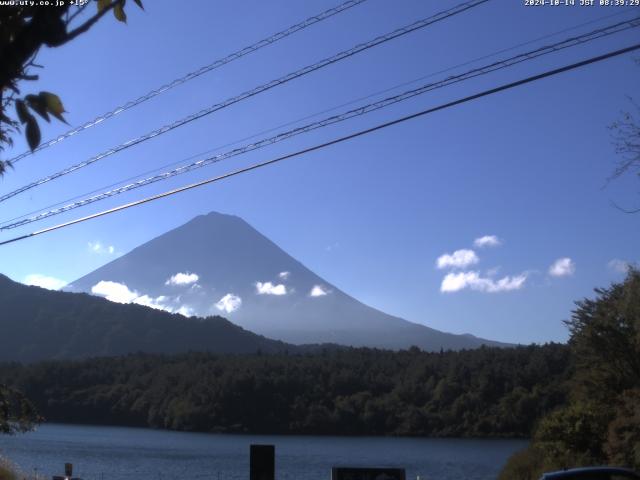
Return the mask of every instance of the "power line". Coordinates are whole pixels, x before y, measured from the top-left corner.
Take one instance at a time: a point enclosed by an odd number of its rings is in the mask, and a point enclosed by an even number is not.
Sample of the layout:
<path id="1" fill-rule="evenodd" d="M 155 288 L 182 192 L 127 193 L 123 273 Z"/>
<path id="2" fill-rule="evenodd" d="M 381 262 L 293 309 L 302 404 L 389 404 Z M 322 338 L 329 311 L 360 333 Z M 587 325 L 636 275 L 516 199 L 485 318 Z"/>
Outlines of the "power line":
<path id="1" fill-rule="evenodd" d="M 150 132 L 121 144 L 84 161 L 28 184 L 4 195 L 0 196 L 0 203 L 19 194 L 71 173 L 133 146 L 158 136 L 246 99 L 273 88 L 369 49 L 458 14 L 487 2 L 490 0 L 471 0 L 441 12 L 365 42 L 320 61 L 233 97 Z"/>
<path id="2" fill-rule="evenodd" d="M 113 183 L 64 200 L 0 222 L 0 230 L 5 225 L 43 211 L 53 209 L 98 193 L 116 186 L 125 182 L 130 182 L 146 175 L 156 173 L 179 164 L 258 137 L 318 116 L 377 96 L 440 74 L 473 64 L 485 59 L 493 57 L 555 36 L 634 11 L 633 7 L 628 9 L 606 15 L 529 40 L 455 65 L 384 89 L 369 94 L 312 114 L 270 128 L 187 157 L 135 175 Z"/>
<path id="3" fill-rule="evenodd" d="M 6 161 L 13 164 L 34 153 L 49 147 L 115 116 L 174 88 L 213 70 L 223 66 L 267 46 L 277 42 L 306 28 L 329 18 L 362 3 L 368 0 L 349 0 L 342 4 L 310 17 L 305 20 L 286 29 L 276 33 L 253 44 L 228 55 L 172 81 L 150 91 L 134 100 L 129 101 L 87 122 L 43 143 L 32 151 L 26 151 Z"/>
<path id="4" fill-rule="evenodd" d="M 218 176 L 171 190 L 139 200 L 40 230 L 24 235 L 0 242 L 1 246 L 53 231 L 153 201 L 219 181 L 228 178 L 290 159 L 362 136 L 429 114 L 465 103 L 487 96 L 559 74 L 631 52 L 640 49 L 640 43 L 631 46 L 548 71 L 490 89 L 406 116 L 326 142 L 266 161 L 258 163 Z"/>
<path id="5" fill-rule="evenodd" d="M 124 193 L 198 169 L 293 137 L 305 133 L 385 108 L 394 104 L 437 89 L 516 65 L 545 55 L 621 32 L 640 25 L 640 17 L 637 17 L 570 38 L 473 69 L 464 73 L 448 77 L 440 81 L 426 84 L 414 89 L 326 118 L 232 150 L 228 152 L 191 163 L 99 194 L 34 216 L 0 226 L 0 230 L 8 230 L 38 221 Z"/>

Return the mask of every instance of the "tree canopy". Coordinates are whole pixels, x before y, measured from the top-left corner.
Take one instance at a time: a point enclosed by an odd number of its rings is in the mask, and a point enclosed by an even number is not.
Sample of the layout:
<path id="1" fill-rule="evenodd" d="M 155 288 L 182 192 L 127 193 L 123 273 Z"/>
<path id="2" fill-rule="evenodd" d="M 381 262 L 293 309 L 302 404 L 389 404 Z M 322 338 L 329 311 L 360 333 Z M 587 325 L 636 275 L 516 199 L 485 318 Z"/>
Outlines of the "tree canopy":
<path id="1" fill-rule="evenodd" d="M 15 5 L 3 5 L 0 11 L 0 152 L 13 145 L 13 135 L 24 129 L 28 145 L 33 150 L 39 146 L 41 139 L 40 127 L 34 113 L 49 123 L 51 116 L 63 121 L 64 105 L 56 94 L 45 91 L 23 95 L 21 90 L 23 82 L 38 80 L 38 75 L 33 73 L 35 69 L 43 67 L 35 62 L 39 51 L 44 47 L 56 48 L 68 43 L 90 30 L 107 12 L 111 12 L 119 22 L 126 22 L 125 4 L 127 0 L 84 0 L 79 2 L 64 2 L 60 5 L 33 5 L 38 2 L 15 2 Z M 87 18 L 85 14 L 90 4 L 95 4 L 98 10 Z M 0 175 L 5 172 L 10 163 L 0 158 Z M 141 8 L 142 0 L 133 0 Z M 10 110 L 15 106 L 15 114 Z"/>
<path id="2" fill-rule="evenodd" d="M 635 174 L 640 180 L 640 106 L 632 97 L 628 97 L 630 105 L 630 109 L 622 112 L 620 118 L 612 123 L 609 127 L 612 133 L 612 140 L 618 159 L 616 167 L 609 180 L 615 179 L 627 174 Z M 619 208 L 628 213 L 636 213 L 640 212 L 640 206 L 636 206 L 629 208 Z M 635 61 L 640 67 L 640 58 Z"/>
<path id="3" fill-rule="evenodd" d="M 29 146 L 33 151 L 41 142 L 40 127 L 34 113 L 49 123 L 51 115 L 61 121 L 65 121 L 63 115 L 65 110 L 61 100 L 56 94 L 46 91 L 24 95 L 21 90 L 23 81 L 36 81 L 39 76 L 32 71 L 43 67 L 34 62 L 42 47 L 56 48 L 66 44 L 86 32 L 110 11 L 118 21 L 126 22 L 125 6 L 127 0 L 82 0 L 78 2 L 63 2 L 59 5 L 38 5 L 34 2 L 17 2 L 13 5 L 3 5 L 0 9 L 0 154 L 13 144 L 13 137 L 23 129 Z M 14 433 L 30 429 L 40 420 L 32 403 L 18 391 L 0 384 L 0 433 Z M 11 164 L 0 157 L 0 177 Z M 87 18 L 84 14 L 93 2 L 98 10 Z M 141 0 L 133 0 L 141 8 Z"/>
<path id="4" fill-rule="evenodd" d="M 534 432 L 532 443 L 528 450 L 513 457 L 503 471 L 501 478 L 512 480 L 536 480 L 542 472 L 570 467 L 603 464 L 624 465 L 640 469 L 640 270 L 630 270 L 624 282 L 614 284 L 608 288 L 595 289 L 596 298 L 579 301 L 571 319 L 567 323 L 570 330 L 570 345 L 575 371 L 569 383 L 570 389 L 568 404 L 544 417 Z"/>
<path id="5" fill-rule="evenodd" d="M 44 362 L 30 365 L 0 364 L 0 379 L 22 389 L 50 421 L 129 425 L 210 432 L 226 432 L 475 437 L 528 437 L 537 418 L 559 406 L 566 400 L 566 380 L 569 376 L 569 351 L 564 344 L 512 348 L 483 348 L 457 352 L 428 353 L 415 348 L 398 352 L 363 348 L 331 350 L 309 354 L 286 354 L 221 355 L 194 353 L 172 356 L 143 354 L 77 361 Z"/>
<path id="6" fill-rule="evenodd" d="M 0 433 L 7 434 L 13 434 L 19 432 L 24 432 L 30 430 L 42 420 L 32 402 L 27 399 L 19 390 L 0 383 Z"/>

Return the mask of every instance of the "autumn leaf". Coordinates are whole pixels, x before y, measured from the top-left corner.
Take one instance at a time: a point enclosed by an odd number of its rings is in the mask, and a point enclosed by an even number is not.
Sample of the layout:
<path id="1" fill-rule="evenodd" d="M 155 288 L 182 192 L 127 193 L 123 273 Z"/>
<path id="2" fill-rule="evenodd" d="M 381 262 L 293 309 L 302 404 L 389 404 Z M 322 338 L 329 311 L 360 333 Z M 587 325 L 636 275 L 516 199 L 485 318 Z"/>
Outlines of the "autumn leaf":
<path id="1" fill-rule="evenodd" d="M 109 1 L 111 0 L 97 0 L 97 4 L 98 12 L 101 12 L 109 6 L 111 2 Z"/>
<path id="2" fill-rule="evenodd" d="M 116 19 L 121 22 L 126 23 L 126 17 L 127 19 L 125 12 L 124 13 L 123 3 L 119 3 L 115 5 L 113 12 Z"/>
<path id="3" fill-rule="evenodd" d="M 46 107 L 49 113 L 50 113 L 62 122 L 67 123 L 62 115 L 65 111 L 63 104 L 58 96 L 50 92 L 42 91 L 39 95 Z"/>

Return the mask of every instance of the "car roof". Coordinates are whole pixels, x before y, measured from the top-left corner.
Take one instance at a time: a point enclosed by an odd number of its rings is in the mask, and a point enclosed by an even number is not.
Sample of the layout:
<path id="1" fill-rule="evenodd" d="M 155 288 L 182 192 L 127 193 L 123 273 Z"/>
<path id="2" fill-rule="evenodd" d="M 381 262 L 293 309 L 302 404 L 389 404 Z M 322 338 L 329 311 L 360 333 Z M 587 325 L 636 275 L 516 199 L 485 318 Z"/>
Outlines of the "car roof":
<path id="1" fill-rule="evenodd" d="M 636 478 L 640 479 L 640 476 L 631 469 L 618 467 L 584 467 L 580 468 L 577 468 L 553 472 L 545 473 L 540 480 L 544 480 L 569 479 L 578 476 L 577 478 L 590 478 L 590 477 L 603 474 L 608 475 L 614 475 L 612 474 L 623 475 L 629 478 Z"/>

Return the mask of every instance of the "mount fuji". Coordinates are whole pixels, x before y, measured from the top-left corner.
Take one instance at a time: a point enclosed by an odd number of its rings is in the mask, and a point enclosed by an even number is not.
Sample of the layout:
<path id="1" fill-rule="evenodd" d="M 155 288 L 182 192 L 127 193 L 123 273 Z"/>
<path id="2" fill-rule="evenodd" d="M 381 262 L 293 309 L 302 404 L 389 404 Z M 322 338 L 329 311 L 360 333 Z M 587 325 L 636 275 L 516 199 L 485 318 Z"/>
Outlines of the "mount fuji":
<path id="1" fill-rule="evenodd" d="M 296 344 L 321 343 L 398 349 L 416 346 L 429 351 L 507 345 L 466 334 L 460 335 L 443 332 L 384 313 L 360 302 L 305 267 L 239 217 L 213 212 L 195 218 L 183 225 L 147 242 L 128 253 L 73 282 L 67 287 L 67 291 L 92 293 L 120 303 L 136 303 L 189 316 L 223 315 L 232 322 L 258 334 Z"/>

